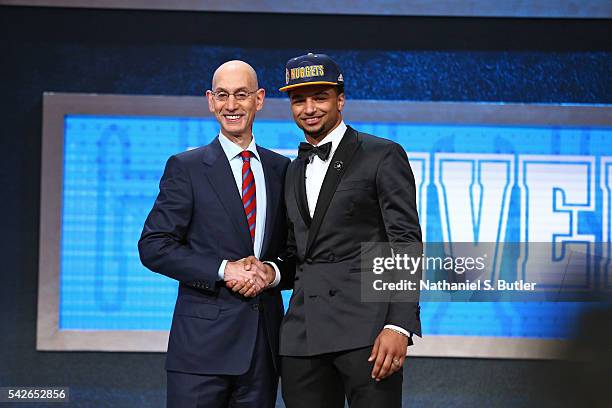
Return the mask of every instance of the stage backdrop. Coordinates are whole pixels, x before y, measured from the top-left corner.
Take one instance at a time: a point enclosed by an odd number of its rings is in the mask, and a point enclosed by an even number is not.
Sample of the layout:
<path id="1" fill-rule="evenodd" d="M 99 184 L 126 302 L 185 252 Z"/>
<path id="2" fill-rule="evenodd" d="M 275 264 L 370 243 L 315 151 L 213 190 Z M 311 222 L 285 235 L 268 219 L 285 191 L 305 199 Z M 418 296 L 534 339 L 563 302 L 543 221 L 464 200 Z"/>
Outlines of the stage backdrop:
<path id="1" fill-rule="evenodd" d="M 66 94 L 44 95 L 40 268 L 37 345 L 39 350 L 98 350 L 165 351 L 178 282 L 146 270 L 138 260 L 137 242 L 146 216 L 154 201 L 165 162 L 170 155 L 209 143 L 218 133 L 218 123 L 209 113 L 204 98 Z M 394 140 L 405 147 L 416 178 L 418 210 L 426 242 L 492 242 L 502 248 L 505 242 L 573 242 L 600 243 L 592 256 L 609 257 L 612 160 L 612 108 L 592 105 L 543 105 L 411 102 L 349 100 L 345 115 L 346 121 L 361 131 Z M 584 304 L 555 302 L 539 303 L 495 303 L 423 302 L 422 313 L 424 339 L 417 339 L 412 355 L 479 357 L 537 358 L 555 357 L 571 333 Z M 287 100 L 269 98 L 255 125 L 256 143 L 293 158 L 303 136 L 290 118 Z M 587 287 L 612 288 L 605 263 L 591 262 L 582 277 Z M 505 278 L 526 279 L 524 269 L 503 269 Z"/>

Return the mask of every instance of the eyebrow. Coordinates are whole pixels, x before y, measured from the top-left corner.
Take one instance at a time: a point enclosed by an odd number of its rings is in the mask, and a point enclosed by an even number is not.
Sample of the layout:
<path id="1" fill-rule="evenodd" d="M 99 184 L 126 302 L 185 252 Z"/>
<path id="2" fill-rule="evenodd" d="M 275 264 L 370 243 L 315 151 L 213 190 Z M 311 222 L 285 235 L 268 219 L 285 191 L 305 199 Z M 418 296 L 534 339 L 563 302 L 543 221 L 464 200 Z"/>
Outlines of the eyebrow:
<path id="1" fill-rule="evenodd" d="M 227 90 L 224 88 L 221 87 L 217 88 L 213 91 L 217 92 L 224 91 L 222 92 L 230 93 L 231 92 Z M 248 91 L 248 88 L 246 87 L 240 87 L 233 91 L 233 92 Z"/>
<path id="2" fill-rule="evenodd" d="M 307 95 L 309 96 L 315 97 L 316 96 L 329 96 L 330 94 L 328 90 L 325 90 L 321 91 L 311 95 Z M 306 95 L 300 94 L 292 94 L 290 98 L 290 99 L 305 98 L 308 96 Z"/>

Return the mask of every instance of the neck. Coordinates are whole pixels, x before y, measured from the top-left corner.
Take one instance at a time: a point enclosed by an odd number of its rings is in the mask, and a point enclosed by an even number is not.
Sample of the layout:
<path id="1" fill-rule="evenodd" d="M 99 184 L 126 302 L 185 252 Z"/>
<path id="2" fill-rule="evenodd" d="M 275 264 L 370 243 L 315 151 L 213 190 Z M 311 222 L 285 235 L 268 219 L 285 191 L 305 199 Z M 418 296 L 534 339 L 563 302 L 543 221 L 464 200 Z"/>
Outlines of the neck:
<path id="1" fill-rule="evenodd" d="M 223 133 L 224 136 L 228 139 L 235 144 L 239 146 L 244 150 L 248 147 L 252 140 L 252 133 L 250 133 L 242 135 L 226 135 Z"/>

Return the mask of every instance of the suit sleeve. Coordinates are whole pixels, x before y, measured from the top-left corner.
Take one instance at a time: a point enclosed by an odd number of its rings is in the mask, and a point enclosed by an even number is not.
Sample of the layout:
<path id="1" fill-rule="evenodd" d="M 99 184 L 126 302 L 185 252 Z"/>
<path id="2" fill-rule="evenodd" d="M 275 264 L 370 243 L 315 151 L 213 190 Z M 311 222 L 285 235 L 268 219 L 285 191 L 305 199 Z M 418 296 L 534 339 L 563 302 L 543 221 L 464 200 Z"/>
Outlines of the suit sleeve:
<path id="1" fill-rule="evenodd" d="M 291 224 L 287 215 L 284 193 L 284 189 L 279 209 L 276 215 L 279 219 L 279 223 L 281 227 L 281 232 L 278 237 L 281 241 L 282 245 L 279 246 L 280 252 L 274 253 L 275 259 L 262 259 L 263 262 L 271 264 L 274 268 L 277 274 L 275 281 L 269 286 L 278 290 L 285 290 L 293 288 L 293 281 L 295 274 L 295 264 L 293 260 L 295 251 L 295 243 L 292 224 Z M 286 184 L 287 172 L 290 160 L 284 157 L 284 166 L 280 177 L 284 185 Z"/>
<path id="2" fill-rule="evenodd" d="M 218 270 L 223 260 L 210 249 L 195 250 L 189 245 L 188 235 L 194 204 L 193 191 L 190 177 L 182 162 L 173 155 L 168 161 L 159 186 L 159 193 L 153 207 L 146 220 L 138 246 L 141 262 L 152 271 L 162 274 L 191 286 L 212 291 L 215 287 L 215 282 L 218 278 Z"/>
<path id="3" fill-rule="evenodd" d="M 294 288 L 294 283 L 296 271 L 296 256 L 297 252 L 293 222 L 289 219 L 288 212 L 285 207 L 286 225 L 287 229 L 286 242 L 283 252 L 280 254 L 275 262 L 279 268 L 281 273 L 281 280 L 278 286 L 279 290 L 290 290 Z M 288 203 L 288 198 L 292 191 L 292 184 L 294 183 L 295 171 L 295 165 L 289 164 L 285 177 L 284 202 Z"/>
<path id="4" fill-rule="evenodd" d="M 296 269 L 296 245 L 293 224 L 287 219 L 287 241 L 285 249 L 282 255 L 278 257 L 278 262 L 277 264 L 281 272 L 281 280 L 278 286 L 280 290 L 289 290 L 294 288 L 294 284 Z"/>
<path id="5" fill-rule="evenodd" d="M 408 248 L 420 251 L 422 239 L 416 204 L 416 191 L 414 177 L 405 152 L 400 145 L 393 143 L 387 150 L 378 167 L 376 177 L 379 204 L 388 239 L 392 248 L 397 244 L 416 244 Z M 420 308 L 417 302 L 408 302 L 404 299 L 397 298 L 398 294 L 393 294 L 390 301 L 385 324 L 399 326 L 410 332 L 420 336 L 421 332 L 420 317 Z M 418 273 L 416 281 L 420 283 L 420 273 Z"/>

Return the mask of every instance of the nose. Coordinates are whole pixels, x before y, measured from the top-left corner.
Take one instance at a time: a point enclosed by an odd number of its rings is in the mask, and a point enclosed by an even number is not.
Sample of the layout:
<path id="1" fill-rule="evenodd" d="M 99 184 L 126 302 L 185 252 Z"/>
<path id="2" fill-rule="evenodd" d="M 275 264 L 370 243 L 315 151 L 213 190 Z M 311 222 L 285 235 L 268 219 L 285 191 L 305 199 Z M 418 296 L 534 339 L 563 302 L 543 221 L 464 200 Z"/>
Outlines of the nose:
<path id="1" fill-rule="evenodd" d="M 233 94 L 230 94 L 227 100 L 225 105 L 226 109 L 232 111 L 236 109 L 237 107 L 237 103 L 235 98 Z"/>
<path id="2" fill-rule="evenodd" d="M 314 100 L 310 98 L 307 98 L 305 102 L 305 112 L 307 115 L 311 115 L 315 113 L 316 109 L 316 106 Z"/>

